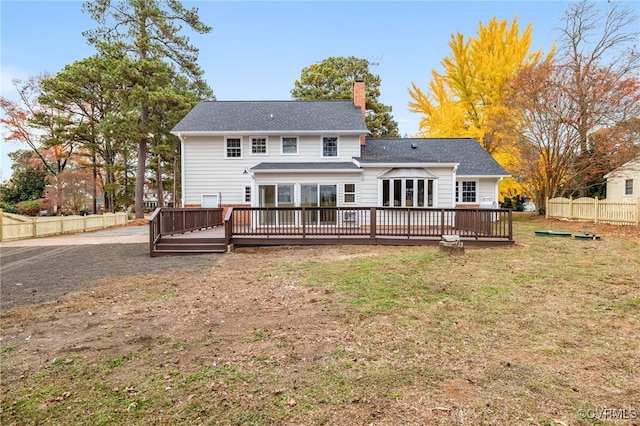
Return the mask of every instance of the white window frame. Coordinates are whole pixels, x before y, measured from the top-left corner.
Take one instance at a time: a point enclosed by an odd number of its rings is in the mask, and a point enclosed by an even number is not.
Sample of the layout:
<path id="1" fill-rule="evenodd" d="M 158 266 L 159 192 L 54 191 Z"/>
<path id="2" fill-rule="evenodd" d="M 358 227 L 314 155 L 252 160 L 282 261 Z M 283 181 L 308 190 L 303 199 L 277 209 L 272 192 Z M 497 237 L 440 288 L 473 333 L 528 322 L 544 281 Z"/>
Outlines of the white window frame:
<path id="1" fill-rule="evenodd" d="M 479 180 L 468 179 L 464 180 L 456 180 L 455 196 L 456 204 L 479 204 Z M 475 201 L 463 201 L 463 188 L 465 183 L 474 183 L 475 187 Z"/>
<path id="2" fill-rule="evenodd" d="M 264 136 L 252 136 L 250 140 L 251 151 L 251 155 L 260 156 L 264 156 L 268 155 L 268 137 Z M 255 147 L 254 142 L 257 140 L 264 140 L 264 152 L 254 152 Z"/>
<path id="3" fill-rule="evenodd" d="M 387 177 L 379 179 L 379 205 L 385 207 L 406 207 L 429 208 L 437 208 L 438 179 L 421 177 L 416 178 L 406 177 Z M 400 192 L 399 205 L 391 205 L 395 200 L 395 181 L 400 181 Z M 412 191 L 411 205 L 407 207 L 407 180 L 412 182 Z M 424 181 L 424 186 L 423 205 L 419 205 L 419 194 L 418 196 L 419 181 Z M 384 191 L 385 180 L 389 182 L 388 194 L 389 200 L 389 204 L 385 206 Z M 431 187 L 431 192 L 428 191 L 429 186 L 428 181 L 432 182 Z M 432 205 L 429 205 L 430 198 Z"/>
<path id="4" fill-rule="evenodd" d="M 280 149 L 281 155 L 298 155 L 299 151 L 299 137 L 297 136 L 282 136 L 280 140 Z M 295 148 L 296 148 L 295 152 L 290 153 L 284 152 L 284 139 L 295 139 L 296 143 Z"/>
<path id="5" fill-rule="evenodd" d="M 238 136 L 233 136 L 235 137 L 225 137 L 225 158 L 230 159 L 242 159 L 243 157 L 243 138 Z M 239 147 L 240 151 L 240 155 L 238 156 L 229 156 L 229 141 L 231 140 L 238 140 L 240 141 L 240 145 Z"/>
<path id="6" fill-rule="evenodd" d="M 355 183 L 343 183 L 343 195 L 342 193 L 343 200 L 343 204 L 356 204 L 357 196 L 357 187 Z M 347 185 L 352 185 L 353 187 L 353 191 L 347 191 Z M 353 201 L 347 201 L 347 195 L 349 195 L 353 196 Z"/>
<path id="7" fill-rule="evenodd" d="M 247 203 L 251 204 L 252 200 L 252 189 L 251 185 L 243 185 L 243 199 L 245 203 Z"/>
<path id="8" fill-rule="evenodd" d="M 634 179 L 625 179 L 624 182 L 624 195 L 627 196 L 632 196 L 634 193 Z"/>
<path id="9" fill-rule="evenodd" d="M 326 135 L 321 137 L 321 157 L 324 158 L 339 158 L 339 149 L 340 143 L 339 136 L 336 136 Z M 325 155 L 325 139 L 335 139 L 335 151 L 336 155 Z"/>

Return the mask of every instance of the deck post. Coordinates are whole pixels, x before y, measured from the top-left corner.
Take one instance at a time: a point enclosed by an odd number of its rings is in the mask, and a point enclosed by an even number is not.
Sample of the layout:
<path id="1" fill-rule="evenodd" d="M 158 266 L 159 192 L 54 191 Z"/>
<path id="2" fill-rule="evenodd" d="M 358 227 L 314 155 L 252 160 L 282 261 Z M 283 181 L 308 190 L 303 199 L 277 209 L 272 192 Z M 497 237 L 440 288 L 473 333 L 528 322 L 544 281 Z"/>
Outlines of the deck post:
<path id="1" fill-rule="evenodd" d="M 306 209 L 303 205 L 303 207 L 301 207 L 301 216 L 302 230 L 302 234 L 303 238 L 306 237 Z"/>
<path id="2" fill-rule="evenodd" d="M 234 221 L 233 219 L 234 215 L 234 211 L 233 207 L 230 207 L 225 218 L 223 220 L 223 224 L 225 232 L 225 247 L 229 247 L 232 237 L 234 225 Z"/>
<path id="3" fill-rule="evenodd" d="M 513 241 L 513 234 L 512 215 L 512 209 L 509 209 L 508 212 L 508 231 L 509 241 Z"/>
<path id="4" fill-rule="evenodd" d="M 375 208 L 370 208 L 370 221 L 369 219 L 370 227 L 370 238 L 375 238 L 376 234 L 377 223 L 376 222 L 376 208 L 374 207 Z"/>
<path id="5" fill-rule="evenodd" d="M 407 233 L 407 238 L 410 238 L 411 234 L 411 208 L 407 208 L 407 217 L 406 219 L 407 225 L 406 229 Z"/>
<path id="6" fill-rule="evenodd" d="M 443 209 L 441 209 L 440 231 L 440 233 L 441 238 L 444 234 L 445 236 L 445 210 Z"/>

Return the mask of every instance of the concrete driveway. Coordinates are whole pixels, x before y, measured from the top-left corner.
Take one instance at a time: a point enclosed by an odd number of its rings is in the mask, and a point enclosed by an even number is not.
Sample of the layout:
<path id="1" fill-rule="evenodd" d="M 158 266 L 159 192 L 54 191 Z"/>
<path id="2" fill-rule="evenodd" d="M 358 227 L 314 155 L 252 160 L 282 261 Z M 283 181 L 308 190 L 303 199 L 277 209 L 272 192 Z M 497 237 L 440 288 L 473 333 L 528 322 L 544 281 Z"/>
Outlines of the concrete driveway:
<path id="1" fill-rule="evenodd" d="M 83 233 L 79 233 L 67 234 L 55 236 L 3 242 L 0 242 L 0 248 L 5 247 L 24 247 L 47 246 L 76 245 L 103 244 L 111 244 L 148 243 L 149 228 L 147 224 L 138 226 L 128 226 L 116 227 L 103 230 Z"/>

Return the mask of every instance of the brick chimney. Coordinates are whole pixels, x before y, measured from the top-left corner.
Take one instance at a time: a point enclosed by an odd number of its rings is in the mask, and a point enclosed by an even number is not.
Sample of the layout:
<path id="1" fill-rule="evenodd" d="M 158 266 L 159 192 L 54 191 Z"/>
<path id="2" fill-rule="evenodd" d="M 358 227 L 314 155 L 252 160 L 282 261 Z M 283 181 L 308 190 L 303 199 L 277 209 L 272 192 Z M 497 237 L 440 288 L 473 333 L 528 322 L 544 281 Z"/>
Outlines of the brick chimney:
<path id="1" fill-rule="evenodd" d="M 356 80 L 354 83 L 353 93 L 354 99 L 354 105 L 360 108 L 364 118 L 366 115 L 366 83 L 360 80 Z M 360 135 L 360 145 L 365 145 L 365 134 Z"/>

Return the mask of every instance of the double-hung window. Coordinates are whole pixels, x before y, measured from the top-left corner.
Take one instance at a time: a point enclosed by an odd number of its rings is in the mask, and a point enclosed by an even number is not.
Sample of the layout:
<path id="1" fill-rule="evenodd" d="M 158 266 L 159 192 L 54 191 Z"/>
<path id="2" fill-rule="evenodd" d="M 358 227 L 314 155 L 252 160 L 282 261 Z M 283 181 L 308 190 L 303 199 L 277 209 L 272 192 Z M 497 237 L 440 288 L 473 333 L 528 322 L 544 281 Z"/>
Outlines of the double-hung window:
<path id="1" fill-rule="evenodd" d="M 338 137 L 322 137 L 322 157 L 338 157 Z"/>
<path id="2" fill-rule="evenodd" d="M 242 158 L 242 139 L 238 137 L 231 138 L 226 138 L 225 143 L 225 154 L 226 158 Z"/>
<path id="3" fill-rule="evenodd" d="M 261 154 L 267 154 L 267 139 L 263 137 L 253 137 L 251 140 L 251 153 L 260 155 Z"/>
<path id="4" fill-rule="evenodd" d="M 625 183 L 624 195 L 633 195 L 633 179 L 627 179 L 626 178 Z"/>
<path id="5" fill-rule="evenodd" d="M 477 203 L 477 185 L 476 181 L 462 181 L 460 182 L 456 182 L 456 202 L 467 203 Z"/>
<path id="6" fill-rule="evenodd" d="M 282 137 L 282 154 L 284 154 L 293 155 L 298 154 L 298 138 L 296 137 Z"/>
<path id="7" fill-rule="evenodd" d="M 344 184 L 344 191 L 343 196 L 344 202 L 345 204 L 354 203 L 356 202 L 356 193 L 355 184 Z"/>

